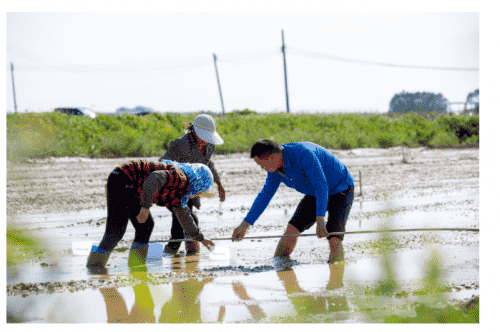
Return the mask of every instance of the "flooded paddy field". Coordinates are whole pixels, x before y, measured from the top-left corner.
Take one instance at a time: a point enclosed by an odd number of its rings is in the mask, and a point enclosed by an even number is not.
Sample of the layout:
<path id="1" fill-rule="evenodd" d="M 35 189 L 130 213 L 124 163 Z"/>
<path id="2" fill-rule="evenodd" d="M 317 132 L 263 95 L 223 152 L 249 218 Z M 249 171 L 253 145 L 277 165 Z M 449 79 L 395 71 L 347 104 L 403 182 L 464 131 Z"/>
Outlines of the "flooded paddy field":
<path id="1" fill-rule="evenodd" d="M 7 309 L 9 321 L 38 322 L 204 322 L 208 323 L 289 322 L 382 322 L 389 316 L 416 318 L 425 307 L 440 310 L 447 306 L 460 307 L 479 296 L 479 234 L 475 232 L 409 232 L 393 233 L 387 238 L 379 234 L 351 234 L 344 237 L 345 265 L 327 264 L 328 243 L 313 236 L 301 237 L 289 261 L 272 259 L 278 238 L 249 239 L 236 243 L 226 240 L 215 240 L 217 246 L 233 248 L 234 256 L 229 260 L 213 260 L 204 246 L 198 255 L 186 257 L 183 244 L 178 255 L 148 260 L 145 266 L 133 268 L 127 266 L 128 251 L 135 231 L 130 223 L 124 238 L 112 254 L 105 271 L 88 271 L 85 267 L 86 257 L 72 255 L 72 242 L 88 241 L 98 244 L 104 232 L 106 213 L 104 186 L 109 172 L 116 166 L 133 158 L 107 159 L 51 158 L 14 166 L 8 164 L 7 195 L 8 222 L 29 230 L 44 241 L 52 254 L 29 261 L 15 269 L 7 269 Z M 400 147 L 389 149 L 360 149 L 332 152 L 346 164 L 355 179 L 356 196 L 345 231 L 422 228 L 479 228 L 479 149 L 405 149 L 405 161 Z M 245 154 L 215 156 L 214 160 L 226 191 L 226 201 L 221 205 L 217 199 L 202 199 L 202 209 L 196 210 L 204 236 L 213 239 L 228 238 L 247 213 L 266 178 L 266 173 Z M 282 185 L 257 223 L 248 230 L 247 237 L 282 235 L 302 195 Z M 156 223 L 151 240 L 164 241 L 170 237 L 171 213 L 165 208 L 154 206 L 151 210 Z M 304 233 L 315 233 L 315 226 Z"/>

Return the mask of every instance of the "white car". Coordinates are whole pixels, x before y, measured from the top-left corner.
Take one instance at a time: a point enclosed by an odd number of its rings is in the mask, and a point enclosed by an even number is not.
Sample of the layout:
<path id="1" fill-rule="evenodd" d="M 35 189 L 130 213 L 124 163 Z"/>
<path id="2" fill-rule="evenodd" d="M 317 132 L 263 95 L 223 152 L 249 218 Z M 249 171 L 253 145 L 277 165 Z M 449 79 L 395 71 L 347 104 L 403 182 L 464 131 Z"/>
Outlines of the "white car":
<path id="1" fill-rule="evenodd" d="M 57 112 L 70 115 L 82 116 L 86 116 L 91 118 L 95 118 L 97 116 L 94 112 L 87 108 L 81 107 L 77 107 L 73 108 L 58 108 L 54 109 L 54 112 Z"/>

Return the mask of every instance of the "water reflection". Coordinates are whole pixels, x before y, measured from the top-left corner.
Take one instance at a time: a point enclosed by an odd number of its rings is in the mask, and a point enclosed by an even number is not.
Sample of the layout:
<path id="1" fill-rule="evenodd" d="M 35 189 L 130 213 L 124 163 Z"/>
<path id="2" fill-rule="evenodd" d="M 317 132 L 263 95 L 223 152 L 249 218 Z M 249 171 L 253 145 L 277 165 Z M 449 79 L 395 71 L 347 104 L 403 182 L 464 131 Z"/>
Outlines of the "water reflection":
<path id="1" fill-rule="evenodd" d="M 210 278 L 202 279 L 201 281 L 196 278 L 191 278 L 184 281 L 172 283 L 172 296 L 163 306 L 159 319 L 159 323 L 193 323 L 202 322 L 201 317 L 201 310 L 199 296 L 203 290 L 204 286 L 208 283 L 212 282 L 215 278 Z M 197 270 L 199 263 L 198 259 L 195 257 L 186 257 L 176 262 L 172 262 L 174 270 L 179 273 L 191 273 Z"/>
<path id="2" fill-rule="evenodd" d="M 108 323 L 154 323 L 156 320 L 154 314 L 154 304 L 149 287 L 144 283 L 150 280 L 147 275 L 147 268 L 144 264 L 143 266 L 130 267 L 130 274 L 136 281 L 140 281 L 140 284 L 132 287 L 135 295 L 135 301 L 130 313 L 128 312 L 125 300 L 116 288 L 100 288 L 99 291 L 103 295 L 107 313 Z M 105 275 L 101 278 L 106 279 L 110 277 Z"/>
<path id="3" fill-rule="evenodd" d="M 297 277 L 294 271 L 291 267 L 288 267 L 283 270 L 277 272 L 279 278 L 282 283 L 289 298 L 298 316 L 305 317 L 312 314 L 319 314 L 335 312 L 348 311 L 349 309 L 347 299 L 345 295 L 339 296 L 321 296 L 308 294 L 299 284 Z M 344 264 L 340 263 L 328 264 L 330 272 L 329 280 L 326 286 L 327 291 L 344 287 L 343 286 Z"/>
<path id="4" fill-rule="evenodd" d="M 200 297 L 205 285 L 214 281 L 214 278 L 207 278 L 200 280 L 196 278 L 191 278 L 184 281 L 172 283 L 172 296 L 163 306 L 158 322 L 161 323 L 198 323 L 203 322 L 201 315 L 201 306 Z M 198 268 L 199 262 L 197 257 L 189 257 L 180 257 L 176 260 L 172 259 L 172 266 L 174 270 L 179 273 L 194 273 Z M 241 300 L 248 301 L 254 301 L 248 294 L 244 286 L 239 281 L 232 281 L 232 290 Z M 265 317 L 264 311 L 257 306 L 259 305 L 245 304 L 251 314 L 253 319 L 258 320 Z M 220 305 L 217 317 L 217 322 L 223 322 L 226 317 L 226 305 Z"/>
<path id="5" fill-rule="evenodd" d="M 135 298 L 135 302 L 129 314 L 125 301 L 116 288 L 101 288 L 100 291 L 104 298 L 108 319 L 108 323 L 155 323 L 155 317 L 153 312 L 154 308 L 153 300 L 148 286 L 140 284 L 133 287 Z"/>
<path id="6" fill-rule="evenodd" d="M 247 291 L 243 285 L 239 282 L 233 282 L 232 285 L 233 290 L 236 295 L 242 300 L 247 301 L 255 301 L 248 295 Z M 257 305 L 255 304 L 246 304 L 245 302 L 245 304 L 249 311 L 251 315 L 253 320 L 257 320 L 257 321 L 266 317 L 263 310 Z"/>
<path id="7" fill-rule="evenodd" d="M 34 322 L 125 323 L 166 322 L 190 323 L 199 322 L 222 322 L 226 323 L 245 322 L 257 322 L 268 319 L 287 323 L 308 322 L 356 321 L 365 320 L 350 312 L 364 313 L 367 308 L 380 310 L 381 314 L 392 312 L 393 308 L 380 308 L 384 300 L 369 294 L 361 295 L 354 292 L 356 285 L 375 286 L 383 277 L 379 259 L 371 258 L 358 261 L 345 267 L 341 264 L 299 264 L 292 260 L 277 260 L 273 269 L 261 272 L 201 279 L 193 278 L 181 281 L 159 283 L 151 264 L 130 268 L 128 278 L 121 279 L 129 284 L 114 288 L 87 289 L 79 291 L 75 288 L 52 294 L 41 285 L 37 294 L 7 296 L 7 312 L 11 315 L 9 321 L 18 320 Z M 477 280 L 478 262 L 478 246 L 458 248 L 454 245 L 442 246 L 446 261 L 447 282 L 464 282 Z M 391 258 L 393 262 L 410 262 L 396 271 L 396 279 L 412 283 L 422 278 L 427 249 L 402 252 Z M 204 260 L 198 261 L 199 257 L 191 256 L 182 256 L 160 261 L 164 264 L 169 261 L 167 271 L 174 271 L 183 279 L 197 275 L 206 266 Z M 477 288 L 468 290 L 448 294 L 454 299 L 465 299 L 479 293 Z M 108 280 L 118 275 L 99 275 L 105 282 L 96 284 L 104 286 Z M 91 281 L 97 280 L 92 276 Z"/>
<path id="8" fill-rule="evenodd" d="M 116 288 L 103 288 L 99 290 L 104 299 L 108 323 L 155 323 L 199 323 L 204 322 L 202 315 L 202 304 L 200 299 L 206 285 L 214 281 L 214 278 L 191 278 L 182 281 L 172 282 L 172 296 L 163 303 L 156 321 L 154 303 L 148 284 L 147 266 L 141 266 L 130 269 L 130 273 L 134 279 L 141 282 L 133 287 L 135 299 L 133 307 L 128 312 L 125 300 Z M 296 315 L 303 317 L 313 314 L 320 314 L 345 311 L 349 310 L 346 296 L 318 295 L 318 289 L 313 293 L 309 293 L 302 288 L 295 272 L 290 265 L 282 265 L 280 270 L 276 271 L 279 280 Z M 235 306 L 243 304 L 251 315 L 251 321 L 256 322 L 266 318 L 266 313 L 262 307 L 262 299 L 266 302 L 273 299 L 272 290 L 262 298 L 252 298 L 241 280 L 234 280 L 225 287 L 231 287 L 231 291 L 243 302 Z M 329 278 L 326 284 L 319 289 L 333 290 L 343 287 L 344 264 L 332 264 L 323 266 L 329 270 Z M 173 270 L 180 274 L 189 274 L 194 273 L 198 270 L 199 262 L 197 257 L 176 257 L 172 262 Z M 232 321 L 244 318 L 227 317 L 228 312 L 234 313 L 234 305 L 225 301 L 219 304 L 213 302 L 204 304 L 219 307 L 215 311 L 217 322 Z M 264 284 L 270 276 L 265 272 L 262 276 Z M 227 305 L 233 309 L 228 311 Z M 227 292 L 224 297 L 230 296 Z"/>
<path id="9" fill-rule="evenodd" d="M 79 312 L 70 316 L 77 322 L 146 323 L 255 322 L 282 316 L 286 312 L 286 320 L 293 320 L 294 316 L 305 317 L 309 315 L 349 310 L 345 296 L 339 296 L 327 291 L 343 287 L 344 264 L 302 266 L 295 266 L 293 261 L 279 261 L 273 270 L 246 276 L 211 278 L 196 278 L 204 263 L 193 256 L 171 257 L 172 271 L 184 280 L 165 283 L 158 285 L 154 274 L 150 273 L 148 265 L 129 267 L 128 278 L 123 279 L 131 286 L 110 287 L 100 288 L 94 291 L 74 292 L 65 292 L 59 295 L 44 294 L 26 297 L 10 297 L 12 312 L 18 312 L 30 305 L 28 299 L 38 303 L 30 314 L 31 319 L 54 322 L 64 321 L 66 312 Z M 51 300 L 64 301 L 65 312 L 54 318 L 44 309 Z M 97 277 L 105 282 L 114 278 L 114 274 L 104 275 Z"/>
<path id="10" fill-rule="evenodd" d="M 130 267 L 130 274 L 134 280 L 141 282 L 137 285 L 132 287 L 134 292 L 135 302 L 129 313 L 125 300 L 120 293 L 117 288 L 102 288 L 99 290 L 104 299 L 106 310 L 108 323 L 156 323 L 156 318 L 154 312 L 154 303 L 149 286 L 146 284 L 149 280 L 147 273 L 147 265 Z M 213 281 L 213 278 L 204 279 L 200 281 L 196 278 L 191 278 L 187 280 L 178 282 L 172 282 L 172 296 L 164 305 L 158 318 L 158 322 L 163 323 L 190 323 L 201 322 L 201 314 L 199 296 L 202 291 L 205 284 Z M 172 263 L 174 271 L 178 273 L 191 273 L 196 272 L 198 265 L 198 260 L 186 258 L 180 258 Z M 102 276 L 105 280 L 108 276 Z"/>

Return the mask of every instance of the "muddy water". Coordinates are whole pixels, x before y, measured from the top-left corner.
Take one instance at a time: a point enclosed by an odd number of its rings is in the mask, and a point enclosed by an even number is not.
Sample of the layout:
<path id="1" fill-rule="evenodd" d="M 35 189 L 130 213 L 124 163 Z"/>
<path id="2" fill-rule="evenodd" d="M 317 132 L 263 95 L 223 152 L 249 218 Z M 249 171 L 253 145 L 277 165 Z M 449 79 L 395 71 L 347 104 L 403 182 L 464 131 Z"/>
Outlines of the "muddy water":
<path id="1" fill-rule="evenodd" d="M 316 322 L 322 322 L 322 314 L 340 322 L 366 322 L 366 305 L 378 308 L 387 301 L 359 291 L 360 287 L 371 287 L 384 277 L 381 256 L 374 241 L 381 239 L 379 234 L 346 235 L 344 241 L 346 265 L 339 284 L 339 275 L 325 262 L 328 256 L 328 243 L 313 236 L 300 238 L 287 268 L 271 259 L 278 239 L 256 239 L 233 243 L 225 240 L 215 241 L 218 246 L 232 245 L 236 251 L 236 262 L 213 260 L 203 246 L 199 255 L 186 257 L 183 245 L 178 256 L 147 261 L 146 270 L 131 270 L 127 265 L 128 251 L 135 232 L 130 224 L 103 274 L 89 274 L 85 266 L 86 256 L 72 256 L 71 245 L 73 241 L 99 242 L 104 232 L 106 213 L 102 188 L 105 177 L 121 160 L 82 160 L 78 162 L 90 166 L 77 178 L 70 174 L 74 159 L 62 160 L 37 161 L 28 167 L 37 181 L 26 182 L 8 177 L 8 210 L 19 212 L 8 215 L 8 221 L 28 229 L 44 240 L 55 256 L 31 262 L 7 273 L 7 311 L 18 320 L 35 322 L 193 322 L 239 322 L 272 321 L 302 314 L 312 313 Z M 479 227 L 478 150 L 450 151 L 415 150 L 409 164 L 401 164 L 397 150 L 361 149 L 336 153 L 346 163 L 356 179 L 356 194 L 359 195 L 358 170 L 363 171 L 363 195 L 356 198 L 346 227 L 347 231 L 374 230 L 384 227 L 394 228 Z M 466 232 L 414 232 L 410 233 L 393 233 L 392 254 L 390 261 L 394 263 L 396 280 L 410 296 L 401 298 L 392 297 L 391 302 L 415 301 L 434 296 L 430 294 L 411 295 L 424 273 L 431 248 L 436 248 L 442 257 L 443 283 L 450 287 L 445 293 L 446 303 L 453 303 L 454 299 L 466 299 L 479 294 L 479 234 Z M 203 199 L 201 211 L 197 211 L 204 236 L 214 239 L 229 237 L 247 213 L 266 176 L 246 157 L 222 156 L 215 161 L 223 174 L 228 199 L 221 206 L 216 199 Z M 265 236 L 282 234 L 302 195 L 283 186 L 256 224 L 248 230 L 247 236 Z M 156 222 L 152 240 L 165 241 L 170 235 L 171 214 L 167 209 L 155 206 L 151 209 Z M 60 184 L 71 178 L 71 190 Z M 315 233 L 314 227 L 305 233 Z"/>
<path id="2" fill-rule="evenodd" d="M 146 268 L 139 272 L 130 269 L 127 264 L 128 252 L 113 252 L 104 275 L 91 273 L 85 268 L 86 256 L 72 256 L 71 241 L 88 240 L 98 244 L 105 226 L 83 224 L 77 227 L 40 230 L 53 244 L 53 250 L 59 253 L 56 258 L 44 260 L 49 266 L 43 266 L 36 262 L 28 264 L 8 275 L 8 284 L 22 290 L 22 284 L 30 285 L 30 295 L 13 289 L 7 299 L 8 312 L 30 322 L 85 322 L 94 323 L 117 322 L 244 322 L 286 320 L 297 315 L 325 314 L 339 322 L 359 322 L 368 319 L 362 314 L 368 305 L 377 310 L 378 303 L 373 297 L 358 293 L 361 287 L 377 285 L 385 276 L 380 255 L 373 255 L 358 244 L 380 239 L 380 234 L 345 235 L 346 269 L 324 263 L 328 255 L 327 243 L 313 236 L 300 238 L 291 261 L 283 265 L 271 259 L 278 239 L 255 239 L 234 243 L 224 240 L 216 241 L 217 246 L 235 248 L 234 261 L 211 259 L 208 251 L 203 246 L 198 256 L 186 256 L 182 251 L 179 255 L 147 260 Z M 474 233 L 415 232 L 394 234 L 401 247 L 389 257 L 395 267 L 395 278 L 401 286 L 409 285 L 408 294 L 423 277 L 431 248 L 438 251 L 444 273 L 442 283 L 456 287 L 446 294 L 447 301 L 465 299 L 479 294 L 479 256 L 478 235 Z M 396 211 L 413 203 L 421 206 L 470 200 L 471 196 L 457 196 L 408 201 L 355 203 L 351 215 L 353 220 L 364 213 L 374 215 L 347 224 L 347 231 L 374 230 L 389 226 L 387 216 L 377 214 L 390 208 Z M 391 215 L 390 222 L 392 228 L 478 227 L 478 221 L 444 211 L 431 210 L 407 213 L 403 209 Z M 223 205 L 221 213 L 218 202 L 206 200 L 201 228 L 213 238 L 230 237 L 231 228 L 219 225 L 237 225 L 245 213 L 232 207 L 231 199 Z M 272 207 L 266 211 L 257 225 L 249 231 L 248 236 L 264 236 L 281 234 L 291 212 L 286 213 L 282 208 Z M 163 209 L 154 207 L 156 238 L 167 237 L 171 215 Z M 26 227 L 36 225 L 39 218 L 57 224 L 62 217 L 48 215 L 19 218 Z M 81 220 L 102 218 L 104 211 L 88 211 Z M 129 227 L 123 241 L 133 239 L 133 227 Z M 416 301 L 429 295 L 418 295 L 403 300 Z M 439 245 L 429 243 L 428 238 L 436 238 Z M 78 222 L 79 214 L 68 218 Z M 248 197 L 240 197 L 240 202 L 248 201 Z M 66 231 L 76 235 L 64 237 Z M 360 308 L 359 300 L 364 299 Z"/>
<path id="3" fill-rule="evenodd" d="M 61 293 L 49 294 L 45 293 L 24 297 L 20 295 L 8 297 L 7 310 L 16 315 L 25 314 L 24 319 L 30 322 L 77 322 L 81 323 L 136 322 L 166 323 L 171 322 L 250 322 L 292 318 L 298 314 L 328 314 L 340 322 L 363 321 L 362 309 L 366 309 L 375 299 L 359 292 L 360 287 L 375 285 L 385 277 L 379 258 L 363 259 L 350 265 L 306 264 L 290 263 L 284 268 L 275 261 L 274 268 L 264 272 L 222 277 L 195 277 L 153 285 L 149 284 L 148 275 L 165 269 L 179 274 L 193 273 L 201 269 L 209 269 L 212 262 L 208 262 L 201 257 L 171 257 L 162 259 L 157 265 L 149 261 L 145 270 L 130 273 L 133 286 L 117 287 L 106 287 L 76 291 L 69 289 Z M 443 246 L 438 249 L 444 263 L 442 267 L 446 272 L 443 281 L 457 286 L 445 295 L 448 300 L 466 299 L 479 293 L 477 285 L 473 281 L 478 279 L 478 246 L 469 247 Z M 392 254 L 390 259 L 395 265 L 396 278 L 402 287 L 423 278 L 426 264 L 431 256 L 430 250 L 423 249 Z M 399 302 L 415 301 L 430 294 L 411 296 Z M 230 268 L 239 269 L 221 260 L 217 264 Z M 113 276 L 98 276 L 104 283 Z M 359 307 L 359 299 L 366 297 L 363 308 Z"/>
<path id="4" fill-rule="evenodd" d="M 49 267 L 44 268 L 37 264 L 29 264 L 20 268 L 17 278 L 9 278 L 7 283 L 28 282 L 47 282 L 61 280 L 81 279 L 86 277 L 84 257 L 72 255 L 72 242 L 88 241 L 98 245 L 104 232 L 106 211 L 97 209 L 70 214 L 20 215 L 17 223 L 25 228 L 36 230 L 57 255 L 57 260 L 45 260 Z M 354 202 L 345 231 L 377 230 L 389 226 L 393 229 L 450 227 L 461 228 L 478 228 L 479 224 L 478 219 L 461 212 L 437 211 L 433 208 L 412 211 L 411 206 L 436 206 L 468 201 L 477 199 L 475 192 L 468 195 L 438 196 L 408 200 L 373 202 Z M 230 238 L 234 227 L 238 225 L 247 213 L 244 205 L 251 205 L 253 197 L 249 195 L 240 195 L 228 199 L 222 206 L 214 199 L 204 200 L 204 209 L 197 213 L 200 217 L 200 227 L 206 236 L 213 239 Z M 292 201 L 294 206 L 301 199 L 302 195 L 289 195 L 290 197 L 274 199 L 255 225 L 248 231 L 247 236 L 256 237 L 282 234 L 293 210 L 281 207 L 284 201 Z M 237 243 L 226 240 L 215 241 L 216 245 L 225 246 L 231 245 L 238 249 L 241 260 L 245 266 L 256 267 L 271 258 L 279 238 L 247 240 Z M 156 222 L 152 241 L 161 241 L 169 238 L 171 215 L 167 209 L 155 206 L 151 210 Z M 317 251 L 325 252 L 325 256 L 305 262 L 320 263 L 326 259 L 326 242 L 313 236 L 300 238 L 295 253 L 299 256 L 304 253 Z M 122 253 L 115 251 L 110 261 L 110 273 L 126 273 L 127 252 Z M 344 243 L 347 247 L 360 241 L 376 240 L 380 234 L 354 234 L 345 236 Z M 134 229 L 130 224 L 121 243 L 118 248 L 128 248 L 134 236 Z M 429 237 L 423 232 L 394 233 L 395 237 L 416 236 Z M 431 232 L 443 239 L 454 239 L 458 233 L 447 232 L 441 233 Z M 388 209 L 395 211 L 391 216 L 389 225 L 387 215 L 382 212 Z M 207 250 L 203 247 L 201 257 L 209 256 Z M 314 234 L 314 227 L 304 233 Z M 88 221 L 102 220 L 100 224 Z M 40 227 L 40 223 L 51 226 Z M 73 221 L 68 228 L 68 220 Z"/>

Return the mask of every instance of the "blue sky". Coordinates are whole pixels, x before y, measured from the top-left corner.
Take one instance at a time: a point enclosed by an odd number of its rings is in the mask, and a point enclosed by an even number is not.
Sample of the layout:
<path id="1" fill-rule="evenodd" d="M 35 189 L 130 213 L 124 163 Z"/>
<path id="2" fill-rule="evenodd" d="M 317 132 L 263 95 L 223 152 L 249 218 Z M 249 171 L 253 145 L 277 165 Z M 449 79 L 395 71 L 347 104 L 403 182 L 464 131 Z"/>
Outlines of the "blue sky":
<path id="1" fill-rule="evenodd" d="M 176 111 L 181 112 L 205 110 L 220 112 L 221 106 L 213 59 L 215 52 L 226 112 L 246 108 L 262 112 L 286 110 L 281 29 L 285 38 L 290 111 L 370 111 L 387 112 L 392 96 L 403 91 L 441 93 L 450 101 L 465 101 L 467 94 L 479 88 L 479 71 L 439 70 L 399 67 L 406 66 L 452 68 L 479 68 L 479 12 L 356 12 L 335 12 L 335 8 L 321 12 L 307 12 L 307 7 L 292 7 L 289 12 L 210 11 L 200 12 L 193 7 L 182 12 L 141 12 L 133 8 L 128 12 L 57 12 L 6 13 L 6 111 L 13 111 L 14 107 L 10 69 L 10 63 L 14 63 L 14 76 L 18 111 L 46 111 L 65 106 L 85 106 L 100 112 L 113 112 L 120 107 L 147 106 L 159 111 Z"/>

